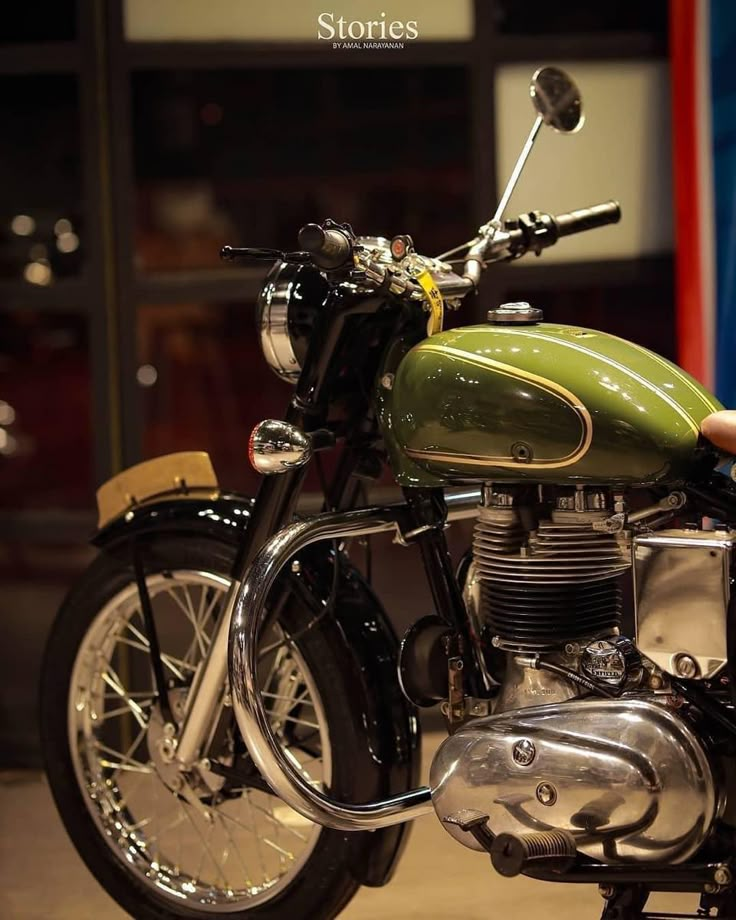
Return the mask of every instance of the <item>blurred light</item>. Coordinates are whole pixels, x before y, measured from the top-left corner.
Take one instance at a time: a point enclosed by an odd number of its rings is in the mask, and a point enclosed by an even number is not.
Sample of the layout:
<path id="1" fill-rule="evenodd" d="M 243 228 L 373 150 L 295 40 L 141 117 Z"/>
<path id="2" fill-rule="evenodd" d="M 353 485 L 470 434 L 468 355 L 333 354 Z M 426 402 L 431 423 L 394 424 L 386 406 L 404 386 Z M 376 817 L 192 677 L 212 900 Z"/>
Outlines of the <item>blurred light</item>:
<path id="1" fill-rule="evenodd" d="M 34 219 L 28 215 L 20 214 L 13 217 L 11 224 L 11 229 L 14 234 L 21 236 L 28 236 L 32 234 L 36 228 L 36 224 Z"/>
<path id="2" fill-rule="evenodd" d="M 6 401 L 0 400 L 0 425 L 8 426 L 13 424 L 16 418 L 16 413 L 13 407 L 9 405 Z"/>
<path id="3" fill-rule="evenodd" d="M 32 260 L 38 260 L 46 258 L 48 254 L 47 247 L 41 243 L 34 243 L 29 250 L 29 258 Z"/>
<path id="4" fill-rule="evenodd" d="M 54 225 L 54 233 L 58 236 L 72 232 L 73 229 L 71 221 L 65 218 L 59 218 Z"/>
<path id="5" fill-rule="evenodd" d="M 17 441 L 15 437 L 3 429 L 0 428 L 0 455 L 6 456 L 10 456 L 16 453 L 17 449 Z"/>
<path id="6" fill-rule="evenodd" d="M 65 253 L 70 253 L 76 250 L 79 246 L 79 237 L 74 233 L 69 231 L 59 234 L 57 241 L 57 247 L 60 252 Z"/>
<path id="7" fill-rule="evenodd" d="M 145 364 L 139 367 L 136 375 L 137 381 L 141 386 L 148 387 L 152 386 L 156 383 L 158 376 L 156 368 L 149 364 Z"/>
<path id="8" fill-rule="evenodd" d="M 224 114 L 222 106 L 213 102 L 208 102 L 200 109 L 200 117 L 203 123 L 208 126 L 215 126 L 221 122 Z"/>
<path id="9" fill-rule="evenodd" d="M 38 285 L 43 286 L 50 284 L 52 277 L 52 272 L 50 266 L 44 261 L 39 260 L 28 263 L 25 267 L 24 272 L 24 277 L 27 282 Z"/>

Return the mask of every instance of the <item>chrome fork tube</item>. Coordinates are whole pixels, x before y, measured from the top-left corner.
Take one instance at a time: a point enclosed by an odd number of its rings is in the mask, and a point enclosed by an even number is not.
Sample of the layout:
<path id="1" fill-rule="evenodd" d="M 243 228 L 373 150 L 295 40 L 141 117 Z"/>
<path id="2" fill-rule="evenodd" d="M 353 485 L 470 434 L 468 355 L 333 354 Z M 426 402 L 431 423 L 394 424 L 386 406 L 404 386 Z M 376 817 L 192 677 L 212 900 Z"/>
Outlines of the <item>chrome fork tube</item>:
<path id="1" fill-rule="evenodd" d="M 204 746 L 220 713 L 228 666 L 228 635 L 239 587 L 250 562 L 262 544 L 285 523 L 292 519 L 294 506 L 307 470 L 303 467 L 275 476 L 263 477 L 244 538 L 233 566 L 233 580 L 220 615 L 217 619 L 211 644 L 196 674 L 188 695 L 188 707 L 179 734 L 176 755 L 182 769 L 188 769 L 201 757 Z"/>
<path id="2" fill-rule="evenodd" d="M 336 801 L 312 784 L 287 757 L 273 731 L 261 699 L 257 678 L 259 632 L 265 615 L 265 602 L 279 572 L 292 556 L 316 541 L 360 536 L 394 530 L 406 512 L 406 506 L 394 506 L 323 514 L 288 526 L 271 538 L 256 556 L 240 587 L 230 630 L 229 667 L 233 706 L 240 732 L 255 763 L 265 780 L 282 799 L 304 817 L 326 826 L 345 831 L 374 829 L 398 824 L 432 812 L 429 787 L 423 787 L 371 803 L 350 805 Z"/>
<path id="3" fill-rule="evenodd" d="M 233 581 L 230 586 L 221 615 L 217 618 L 211 644 L 196 673 L 188 697 L 188 706 L 177 745 L 176 758 L 186 768 L 201 756 L 202 746 L 221 710 L 228 669 L 227 653 L 229 629 L 240 586 L 239 581 Z"/>

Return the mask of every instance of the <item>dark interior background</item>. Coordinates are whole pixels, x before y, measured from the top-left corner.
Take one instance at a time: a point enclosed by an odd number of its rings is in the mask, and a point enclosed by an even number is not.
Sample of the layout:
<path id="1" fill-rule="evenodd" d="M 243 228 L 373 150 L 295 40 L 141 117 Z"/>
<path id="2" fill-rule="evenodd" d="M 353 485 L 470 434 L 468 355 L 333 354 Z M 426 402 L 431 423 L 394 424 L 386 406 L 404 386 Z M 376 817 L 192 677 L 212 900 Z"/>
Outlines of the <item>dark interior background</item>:
<path id="1" fill-rule="evenodd" d="M 496 196 L 493 87 L 496 68 L 507 62 L 566 60 L 664 59 L 667 55 L 667 0 L 607 3 L 476 0 L 473 41 L 414 43 L 399 54 L 377 50 L 348 57 L 311 46 L 248 43 L 126 42 L 120 0 L 58 0 L 42 8 L 16 4 L 0 35 L 0 175 L 0 695 L 0 757 L 5 765 L 39 762 L 35 707 L 40 655 L 52 616 L 69 584 L 93 556 L 85 541 L 94 526 L 94 489 L 112 473 L 143 458 L 181 449 L 209 449 L 223 485 L 251 492 L 257 483 L 245 460 L 248 434 L 256 420 L 282 412 L 290 390 L 272 375 L 261 358 L 251 314 L 262 273 L 220 265 L 217 253 L 223 242 L 292 248 L 300 224 L 329 215 L 368 233 L 411 232 L 420 251 L 439 252 L 467 238 Z M 477 322 L 491 305 L 519 298 L 542 304 L 556 320 L 601 327 L 674 357 L 673 259 L 668 253 L 643 259 L 499 269 L 460 319 Z M 399 629 L 430 608 L 416 561 L 377 543 L 376 582 Z M 468 526 L 452 529 L 453 549 L 459 554 L 468 537 Z"/>

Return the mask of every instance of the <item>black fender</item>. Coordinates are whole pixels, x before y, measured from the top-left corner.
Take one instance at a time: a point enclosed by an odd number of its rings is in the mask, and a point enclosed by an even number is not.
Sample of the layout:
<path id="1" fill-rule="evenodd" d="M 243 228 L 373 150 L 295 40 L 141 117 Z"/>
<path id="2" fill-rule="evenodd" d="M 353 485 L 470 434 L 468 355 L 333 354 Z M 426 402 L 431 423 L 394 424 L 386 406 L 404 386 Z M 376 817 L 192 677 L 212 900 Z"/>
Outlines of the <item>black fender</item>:
<path id="1" fill-rule="evenodd" d="M 402 694 L 397 677 L 399 639 L 378 598 L 344 553 L 340 561 L 340 572 L 331 638 L 340 644 L 339 654 L 352 708 L 359 714 L 366 733 L 366 743 L 371 753 L 370 764 L 355 772 L 355 802 L 365 802 L 418 787 L 420 771 L 420 731 L 416 710 Z M 157 500 L 135 507 L 103 527 L 91 540 L 102 551 L 118 548 L 121 542 L 166 533 L 192 535 L 203 534 L 237 546 L 250 520 L 253 500 L 238 494 L 224 494 L 214 498 L 181 496 Z M 409 823 L 370 832 L 346 833 L 351 870 L 357 882 L 374 887 L 388 883 L 408 837 Z M 331 542 L 311 546 L 298 556 L 299 566 L 286 566 L 281 578 L 289 580 L 293 591 L 322 609 L 333 588 L 333 568 L 329 558 Z"/>

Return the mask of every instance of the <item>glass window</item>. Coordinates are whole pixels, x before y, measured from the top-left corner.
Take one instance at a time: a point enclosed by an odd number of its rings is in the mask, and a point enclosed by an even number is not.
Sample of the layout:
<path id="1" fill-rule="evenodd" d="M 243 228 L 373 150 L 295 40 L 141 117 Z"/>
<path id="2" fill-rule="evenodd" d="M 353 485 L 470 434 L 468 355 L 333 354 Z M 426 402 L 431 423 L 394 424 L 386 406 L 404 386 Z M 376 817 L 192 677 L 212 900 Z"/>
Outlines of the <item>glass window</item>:
<path id="1" fill-rule="evenodd" d="M 84 249 L 84 229 L 82 217 L 82 187 L 78 99 L 76 77 L 68 75 L 2 75 L 0 79 L 0 96 L 3 100 L 3 130 L 0 134 L 0 163 L 4 180 L 0 185 L 0 279 L 24 280 L 29 284 L 43 286 L 80 271 Z"/>
<path id="2" fill-rule="evenodd" d="M 86 321 L 83 317 L 25 311 L 14 313 L 0 312 L 0 507 L 10 509 L 92 508 L 94 503 L 90 396 L 91 390 Z"/>
<path id="3" fill-rule="evenodd" d="M 141 271 L 161 271 L 218 266 L 218 250 L 223 243 L 294 248 L 300 225 L 327 217 L 350 222 L 358 234 L 412 234 L 420 251 L 436 254 L 468 238 L 470 230 L 470 164 L 468 79 L 463 67 L 437 67 L 420 69 L 276 70 L 141 72 L 133 76 L 134 141 L 137 188 L 136 262 Z"/>
<path id="4" fill-rule="evenodd" d="M 291 387 L 278 379 L 267 366 L 261 353 L 254 322 L 254 306 L 250 304 L 188 304 L 143 305 L 138 308 L 138 345 L 139 365 L 137 377 L 141 395 L 144 425 L 144 458 L 181 450 L 208 450 L 222 487 L 253 492 L 259 481 L 247 459 L 248 438 L 255 424 L 267 417 L 283 418 L 292 391 Z"/>
<path id="5" fill-rule="evenodd" d="M 563 3 L 550 3 L 546 0 L 495 0 L 498 29 L 501 33 L 535 35 L 555 34 L 564 35 L 585 33 L 638 32 L 650 33 L 666 37 L 668 20 L 667 11 L 667 0 L 619 0 L 615 3 L 591 3 L 586 0 L 567 0 Z"/>
<path id="6" fill-rule="evenodd" d="M 35 4 L 14 3 L 11 10 L 6 5 L 0 36 L 0 47 L 4 44 L 61 41 L 70 41 L 76 39 L 77 25 L 77 0 L 54 0 L 53 3 L 44 4 L 42 8 Z"/>
<path id="7" fill-rule="evenodd" d="M 577 82 L 581 92 L 586 120 L 578 134 L 565 135 L 543 128 L 507 209 L 508 216 L 535 209 L 557 214 L 613 199 L 620 201 L 623 217 L 619 224 L 576 235 L 545 251 L 540 259 L 527 261 L 536 266 L 557 262 L 609 259 L 626 259 L 672 251 L 672 187 L 671 170 L 670 87 L 668 63 L 661 61 L 562 62 Z M 502 66 L 498 70 L 495 89 L 496 104 L 497 182 L 503 189 L 533 122 L 534 111 L 529 99 L 529 81 L 538 64 L 532 62 Z"/>
<path id="8" fill-rule="evenodd" d="M 293 393 L 293 385 L 280 380 L 269 368 L 262 354 L 255 326 L 253 303 L 142 304 L 138 310 L 138 361 L 137 376 L 143 420 L 143 451 L 145 459 L 176 451 L 205 450 L 210 454 L 221 487 L 254 495 L 261 478 L 251 467 L 248 458 L 248 440 L 254 425 L 266 418 L 283 418 Z M 335 472 L 339 451 L 326 451 L 321 457 L 321 465 L 328 483 Z M 305 487 L 306 492 L 322 494 L 320 474 L 315 464 L 310 464 Z M 390 485 L 393 480 L 386 470 L 379 484 Z"/>

